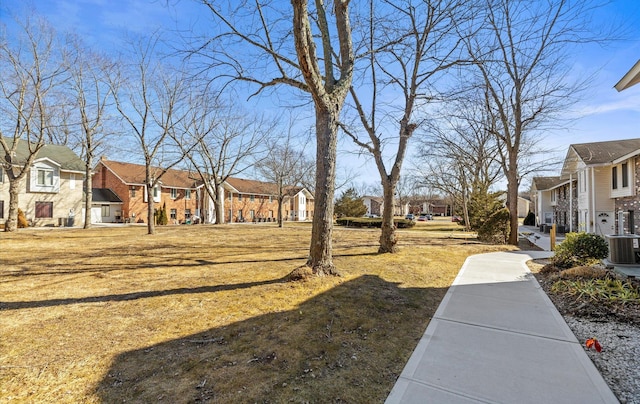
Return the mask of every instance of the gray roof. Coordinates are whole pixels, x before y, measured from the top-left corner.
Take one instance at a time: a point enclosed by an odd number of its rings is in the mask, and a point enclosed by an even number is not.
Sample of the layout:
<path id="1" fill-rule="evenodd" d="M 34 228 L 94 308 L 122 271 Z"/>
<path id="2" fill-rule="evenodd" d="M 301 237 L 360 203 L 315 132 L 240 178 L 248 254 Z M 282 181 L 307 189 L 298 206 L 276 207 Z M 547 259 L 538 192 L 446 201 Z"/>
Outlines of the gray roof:
<path id="1" fill-rule="evenodd" d="M 551 177 L 534 177 L 532 181 L 532 187 L 539 191 L 544 190 L 548 190 L 568 181 L 559 176 L 553 176 Z"/>
<path id="2" fill-rule="evenodd" d="M 62 170 L 67 171 L 85 172 L 85 162 L 77 156 L 69 147 L 60 145 L 46 144 L 39 151 L 37 155 L 36 160 L 43 158 L 47 158 L 59 164 Z M 15 163 L 20 164 L 27 160 L 29 153 L 28 144 L 25 140 L 20 140 L 16 152 L 16 156 Z M 10 146 L 14 143 L 12 138 L 4 138 Z"/>
<path id="3" fill-rule="evenodd" d="M 583 162 L 589 165 L 610 163 L 619 158 L 640 149 L 640 138 L 610 141 L 578 144 L 574 144 L 570 146 L 573 149 Z"/>
<path id="4" fill-rule="evenodd" d="M 116 203 L 122 203 L 121 198 L 110 189 L 106 188 L 92 188 L 92 202 Z"/>

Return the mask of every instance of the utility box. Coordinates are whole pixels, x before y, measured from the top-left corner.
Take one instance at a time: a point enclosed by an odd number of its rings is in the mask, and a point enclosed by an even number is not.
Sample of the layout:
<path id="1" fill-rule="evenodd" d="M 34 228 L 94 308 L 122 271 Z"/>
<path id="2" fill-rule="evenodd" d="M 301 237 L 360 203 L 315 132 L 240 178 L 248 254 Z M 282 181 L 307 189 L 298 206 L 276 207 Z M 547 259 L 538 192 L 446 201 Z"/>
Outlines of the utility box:
<path id="1" fill-rule="evenodd" d="M 609 256 L 608 261 L 614 264 L 637 264 L 637 256 L 636 252 L 640 249 L 638 244 L 639 242 L 640 236 L 631 234 L 629 235 L 610 235 L 606 236 L 609 244 Z"/>

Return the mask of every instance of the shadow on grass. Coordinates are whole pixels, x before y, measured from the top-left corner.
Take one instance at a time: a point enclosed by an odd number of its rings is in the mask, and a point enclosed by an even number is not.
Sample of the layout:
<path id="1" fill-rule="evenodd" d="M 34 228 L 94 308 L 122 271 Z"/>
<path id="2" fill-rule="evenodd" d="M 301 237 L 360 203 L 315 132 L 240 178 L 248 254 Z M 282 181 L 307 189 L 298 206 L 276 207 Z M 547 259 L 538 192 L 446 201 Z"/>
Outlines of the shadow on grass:
<path id="1" fill-rule="evenodd" d="M 176 403 L 199 402 L 382 402 L 388 394 L 444 295 L 447 288 L 404 289 L 373 275 L 366 275 L 340 285 L 301 304 L 294 310 L 270 313 L 239 322 L 118 355 L 113 361 L 107 374 L 94 390 L 102 402 L 146 402 L 159 401 Z"/>
<path id="2" fill-rule="evenodd" d="M 4 302 L 0 301 L 0 310 L 17 310 L 22 309 L 47 307 L 85 303 L 115 302 L 122 301 L 127 301 L 171 295 L 193 294 L 217 292 L 242 289 L 265 285 L 285 282 L 287 277 L 282 278 L 256 282 L 250 282 L 238 284 L 205 286 L 190 288 L 181 288 L 162 290 L 146 291 L 98 296 L 91 296 L 79 298 L 54 299 L 34 301 Z"/>

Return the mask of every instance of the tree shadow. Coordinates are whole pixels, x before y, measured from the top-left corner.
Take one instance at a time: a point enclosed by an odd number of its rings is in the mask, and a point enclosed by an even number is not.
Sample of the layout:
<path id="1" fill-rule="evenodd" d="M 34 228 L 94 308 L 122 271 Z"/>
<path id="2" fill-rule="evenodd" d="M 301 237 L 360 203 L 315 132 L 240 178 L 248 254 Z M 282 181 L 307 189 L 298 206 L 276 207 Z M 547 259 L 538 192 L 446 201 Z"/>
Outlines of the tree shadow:
<path id="1" fill-rule="evenodd" d="M 127 301 L 171 295 L 210 293 L 224 291 L 243 289 L 253 287 L 285 282 L 287 277 L 277 279 L 226 285 L 220 285 L 204 286 L 189 288 L 180 288 L 161 290 L 144 291 L 127 293 L 98 296 L 92 296 L 77 298 L 51 299 L 47 300 L 34 301 L 0 302 L 0 310 L 15 310 L 31 308 L 36 308 L 87 303 L 116 302 Z"/>
<path id="2" fill-rule="evenodd" d="M 121 354 L 114 359 L 110 369 L 94 390 L 102 402 L 144 402 L 159 401 L 176 403 L 207 402 L 382 402 L 388 394 L 444 295 L 447 288 L 402 288 L 377 276 L 365 275 L 337 286 L 304 302 L 292 310 L 271 313 Z"/>

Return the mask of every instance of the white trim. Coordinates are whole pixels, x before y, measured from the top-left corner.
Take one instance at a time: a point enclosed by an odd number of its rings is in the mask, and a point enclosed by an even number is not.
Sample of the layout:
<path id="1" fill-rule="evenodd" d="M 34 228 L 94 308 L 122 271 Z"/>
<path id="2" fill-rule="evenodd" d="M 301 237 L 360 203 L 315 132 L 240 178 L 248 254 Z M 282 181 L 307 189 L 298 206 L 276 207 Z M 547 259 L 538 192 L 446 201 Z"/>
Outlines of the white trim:
<path id="1" fill-rule="evenodd" d="M 629 88 L 634 85 L 640 83 L 640 59 L 634 65 L 623 77 L 619 82 L 615 84 L 614 88 L 619 92 Z"/>

